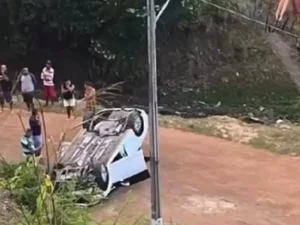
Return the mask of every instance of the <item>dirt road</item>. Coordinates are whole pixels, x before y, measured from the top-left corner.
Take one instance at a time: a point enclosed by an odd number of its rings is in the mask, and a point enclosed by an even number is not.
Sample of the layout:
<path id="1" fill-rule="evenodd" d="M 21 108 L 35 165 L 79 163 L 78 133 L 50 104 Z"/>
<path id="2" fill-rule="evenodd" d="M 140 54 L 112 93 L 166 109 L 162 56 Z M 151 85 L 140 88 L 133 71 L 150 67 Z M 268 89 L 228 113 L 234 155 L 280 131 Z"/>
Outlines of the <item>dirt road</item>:
<path id="1" fill-rule="evenodd" d="M 17 115 L 17 112 L 13 113 L 9 113 L 9 111 L 6 111 L 2 114 L 0 114 L 0 142 L 1 148 L 0 152 L 2 156 L 4 156 L 7 160 L 12 161 L 23 160 L 20 147 L 20 139 L 24 132 L 20 121 Z M 59 142 L 59 137 L 62 131 L 67 129 L 78 123 L 78 121 L 72 120 L 67 120 L 66 116 L 59 114 L 51 113 L 47 113 L 45 116 L 46 121 L 46 125 L 48 136 L 52 136 L 53 142 Z M 26 128 L 28 125 L 28 121 L 30 114 L 26 111 L 21 111 L 22 119 Z M 52 143 L 49 143 L 49 152 L 53 153 L 53 147 Z M 74 131 L 68 135 L 68 138 L 73 135 L 74 135 Z"/>
<path id="2" fill-rule="evenodd" d="M 159 133 L 161 155 L 162 206 L 163 214 L 166 221 L 170 219 L 178 223 L 193 225 L 298 225 L 300 218 L 300 182 L 298 170 L 300 163 L 299 159 L 275 155 L 262 151 L 214 138 L 168 129 L 161 128 Z M 111 200 L 103 206 L 93 208 L 94 215 L 97 220 L 112 218 L 117 215 L 119 211 L 123 209 L 122 218 L 133 220 L 145 213 L 149 212 L 149 202 L 150 184 L 148 180 L 130 187 L 119 190 L 111 196 Z M 0 116 L 0 132 L 1 154 L 11 160 L 20 160 L 19 139 L 22 130 L 15 115 L 10 116 L 6 113 Z M 57 138 L 62 129 L 70 126 L 76 121 L 67 121 L 63 115 L 46 114 L 48 133 Z M 144 149 L 147 156 L 149 149 L 148 140 Z"/>

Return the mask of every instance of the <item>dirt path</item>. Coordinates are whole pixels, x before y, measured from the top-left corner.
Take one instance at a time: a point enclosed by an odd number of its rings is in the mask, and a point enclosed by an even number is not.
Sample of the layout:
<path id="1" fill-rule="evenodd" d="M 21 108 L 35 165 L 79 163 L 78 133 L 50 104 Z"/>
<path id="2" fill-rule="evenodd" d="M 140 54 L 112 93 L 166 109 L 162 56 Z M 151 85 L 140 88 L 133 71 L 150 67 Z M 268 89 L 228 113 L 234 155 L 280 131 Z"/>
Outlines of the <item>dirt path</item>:
<path id="1" fill-rule="evenodd" d="M 3 156 L 8 160 L 16 161 L 22 159 L 20 144 L 20 139 L 23 134 L 23 129 L 18 117 L 16 113 L 10 113 L 7 111 L 4 112 L 6 113 L 0 114 L 0 138 L 1 148 L 0 152 L 2 156 Z M 78 121 L 71 120 L 67 120 L 66 116 L 58 114 L 52 113 L 47 113 L 45 117 L 46 119 L 46 126 L 48 135 L 53 137 L 54 142 L 58 142 L 61 132 L 66 129 L 77 123 Z M 29 117 L 30 114 L 26 111 L 22 111 L 22 119 L 25 126 L 27 126 Z M 53 146 L 50 142 L 49 147 L 49 151 L 53 152 Z M 73 131 L 68 137 L 72 136 L 74 133 Z"/>
<path id="2" fill-rule="evenodd" d="M 300 217 L 300 183 L 298 170 L 300 162 L 298 158 L 283 157 L 218 139 L 174 130 L 161 128 L 160 133 L 162 197 L 162 207 L 165 220 L 172 218 L 175 222 L 191 225 L 298 225 Z M 109 202 L 103 206 L 93 208 L 95 218 L 99 221 L 108 218 L 112 218 L 117 215 L 119 210 L 125 207 L 123 215 L 128 220 L 134 220 L 141 215 L 149 212 L 149 180 L 135 185 L 129 188 L 124 188 L 111 195 Z M 8 116 L 8 112 L 0 116 L 0 132 L 1 154 L 9 160 L 21 160 L 21 155 L 19 145 L 19 140 L 22 130 L 15 115 Z M 67 121 L 63 115 L 49 114 L 45 115 L 48 131 L 56 140 L 62 129 L 70 126 L 77 121 Z M 148 154 L 149 147 L 148 140 L 145 145 L 145 153 Z"/>
<path id="3" fill-rule="evenodd" d="M 299 225 L 300 213 L 300 184 L 298 169 L 300 161 L 296 158 L 283 157 L 218 139 L 174 130 L 161 128 L 160 133 L 162 197 L 162 208 L 165 221 L 171 219 L 181 224 L 194 225 L 204 224 L 209 225 Z M 111 196 L 112 201 L 101 210 L 108 218 L 118 215 L 118 211 L 122 210 L 126 204 L 124 215 L 131 215 L 131 221 L 143 214 L 149 215 L 150 183 L 148 181 L 136 185 L 127 190 L 119 191 Z M 150 144 L 146 143 L 145 148 L 147 153 Z M 95 215 L 99 215 L 99 210 L 95 209 Z M 103 213 L 98 218 L 103 218 Z"/>

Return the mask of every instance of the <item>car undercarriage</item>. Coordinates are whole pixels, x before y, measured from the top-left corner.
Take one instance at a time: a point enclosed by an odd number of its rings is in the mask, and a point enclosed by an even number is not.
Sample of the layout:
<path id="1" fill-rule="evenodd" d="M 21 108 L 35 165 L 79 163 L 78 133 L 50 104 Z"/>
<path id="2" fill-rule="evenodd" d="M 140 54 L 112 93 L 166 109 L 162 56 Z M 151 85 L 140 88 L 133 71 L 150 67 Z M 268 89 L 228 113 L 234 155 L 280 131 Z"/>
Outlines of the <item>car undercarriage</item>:
<path id="1" fill-rule="evenodd" d="M 141 165 L 140 160 L 141 153 L 137 152 L 141 149 L 142 142 L 145 137 L 145 127 L 147 127 L 146 121 L 138 110 L 134 109 L 108 109 L 92 114 L 88 114 L 83 117 L 82 129 L 71 142 L 62 143 L 58 156 L 57 162 L 54 166 L 52 175 L 56 188 L 67 182 L 73 182 L 76 186 L 76 191 L 73 191 L 78 198 L 90 205 L 94 205 L 106 196 L 105 191 L 108 193 L 120 183 L 124 181 L 120 179 L 118 183 L 109 183 L 108 179 L 115 176 L 109 175 L 110 169 L 114 167 L 114 163 L 121 159 L 130 159 L 129 156 L 136 160 L 134 157 L 138 157 L 137 165 Z M 131 144 L 127 146 L 135 146 L 127 154 L 125 147 L 127 142 Z M 135 155 L 131 156 L 132 151 Z M 123 164 L 127 166 L 132 164 Z M 123 142 L 128 139 L 130 141 Z"/>

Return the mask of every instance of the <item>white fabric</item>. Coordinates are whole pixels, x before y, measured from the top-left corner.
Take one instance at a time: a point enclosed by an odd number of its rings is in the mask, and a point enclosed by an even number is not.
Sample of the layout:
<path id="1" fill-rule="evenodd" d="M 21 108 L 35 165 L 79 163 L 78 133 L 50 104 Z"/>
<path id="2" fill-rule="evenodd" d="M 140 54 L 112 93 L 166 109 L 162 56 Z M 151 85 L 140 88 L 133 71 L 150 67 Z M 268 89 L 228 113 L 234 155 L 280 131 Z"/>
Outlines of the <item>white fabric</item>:
<path id="1" fill-rule="evenodd" d="M 34 90 L 34 86 L 33 79 L 31 75 L 32 74 L 27 74 L 29 75 L 22 75 L 21 78 L 21 88 L 22 92 L 33 92 Z"/>
<path id="2" fill-rule="evenodd" d="M 63 106 L 66 107 L 75 107 L 76 103 L 76 99 L 74 98 L 67 100 L 63 99 Z"/>
<path id="3" fill-rule="evenodd" d="M 41 76 L 42 81 L 43 79 L 43 85 L 46 86 L 54 86 L 53 80 L 54 78 L 54 70 L 55 69 L 51 68 L 48 70 L 47 70 L 46 66 L 42 71 Z"/>

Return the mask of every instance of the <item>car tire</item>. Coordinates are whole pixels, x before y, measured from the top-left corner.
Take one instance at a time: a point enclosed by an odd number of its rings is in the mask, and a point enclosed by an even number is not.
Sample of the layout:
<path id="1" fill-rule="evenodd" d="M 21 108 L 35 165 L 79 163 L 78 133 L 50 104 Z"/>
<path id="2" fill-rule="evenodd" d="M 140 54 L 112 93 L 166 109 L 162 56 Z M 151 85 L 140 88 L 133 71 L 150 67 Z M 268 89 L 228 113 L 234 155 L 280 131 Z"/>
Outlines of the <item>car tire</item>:
<path id="1" fill-rule="evenodd" d="M 144 130 L 144 122 L 142 117 L 138 112 L 134 112 L 130 114 L 127 123 L 127 129 L 132 129 L 136 136 L 141 136 Z"/>
<path id="2" fill-rule="evenodd" d="M 109 183 L 109 173 L 106 165 L 104 164 L 99 164 L 94 167 L 93 172 L 92 172 L 95 177 L 95 181 L 100 189 L 104 191 L 108 191 L 107 190 Z"/>
<path id="3" fill-rule="evenodd" d="M 85 113 L 84 111 L 83 120 L 82 122 L 84 122 L 82 125 L 83 129 L 89 130 L 91 123 L 90 118 L 91 120 L 94 115 L 94 112 L 88 111 L 86 111 Z"/>

